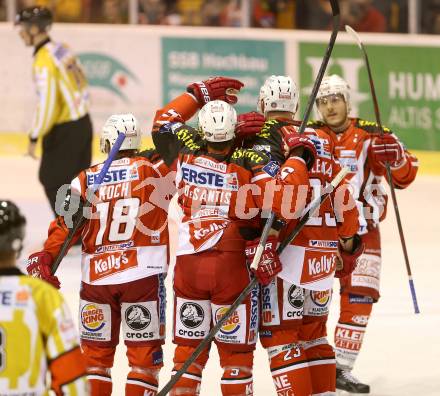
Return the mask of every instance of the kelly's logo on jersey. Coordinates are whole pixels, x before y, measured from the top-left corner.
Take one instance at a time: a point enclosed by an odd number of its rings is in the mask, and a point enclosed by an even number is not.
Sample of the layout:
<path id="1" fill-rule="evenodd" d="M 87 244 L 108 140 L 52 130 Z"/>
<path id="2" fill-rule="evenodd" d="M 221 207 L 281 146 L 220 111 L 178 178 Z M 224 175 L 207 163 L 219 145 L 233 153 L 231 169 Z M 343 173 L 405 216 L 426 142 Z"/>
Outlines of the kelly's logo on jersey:
<path id="1" fill-rule="evenodd" d="M 226 228 L 230 223 L 231 222 L 227 221 L 219 224 L 215 223 L 211 223 L 208 227 L 200 229 L 195 229 L 194 232 L 194 237 L 197 241 L 204 238 L 208 235 L 215 232 L 220 231 Z"/>
<path id="2" fill-rule="evenodd" d="M 100 182 L 101 186 L 106 185 L 114 184 L 124 182 L 128 182 L 136 180 L 139 180 L 139 176 L 138 171 L 136 166 L 131 166 L 129 167 L 123 167 L 111 168 L 108 170 L 101 183 Z M 100 171 L 95 172 L 87 172 L 86 176 L 87 178 L 87 186 L 92 186 L 98 182 L 98 176 Z"/>
<path id="3" fill-rule="evenodd" d="M 186 182 L 192 185 L 199 186 L 207 187 L 215 189 L 221 189 L 233 191 L 238 191 L 238 178 L 236 173 L 232 173 L 226 174 L 207 169 L 197 166 L 189 164 L 182 164 L 181 171 L 182 179 Z"/>
<path id="4" fill-rule="evenodd" d="M 95 256 L 90 259 L 90 281 L 93 282 L 121 271 L 124 271 L 130 268 L 137 267 L 137 254 L 136 250 L 130 249 L 132 250 L 118 251 L 110 253 L 105 253 Z"/>
<path id="5" fill-rule="evenodd" d="M 223 325 L 220 330 L 220 332 L 226 335 L 230 335 L 235 333 L 241 328 L 239 312 L 235 311 L 234 312 L 226 321 Z M 215 314 L 216 322 L 220 321 L 220 320 L 225 314 L 229 309 L 229 307 L 222 307 L 218 309 L 217 310 Z"/>
<path id="6" fill-rule="evenodd" d="M 323 256 L 318 259 L 314 257 L 308 259 L 308 264 L 309 274 L 312 276 L 317 276 L 323 274 L 327 274 L 331 273 L 334 269 L 336 264 L 336 258 L 335 254 L 330 256 Z"/>
<path id="7" fill-rule="evenodd" d="M 83 327 L 87 330 L 91 332 L 97 332 L 101 330 L 105 325 L 105 320 L 104 311 L 100 307 L 93 303 L 89 303 L 84 306 L 81 311 L 80 317 Z"/>

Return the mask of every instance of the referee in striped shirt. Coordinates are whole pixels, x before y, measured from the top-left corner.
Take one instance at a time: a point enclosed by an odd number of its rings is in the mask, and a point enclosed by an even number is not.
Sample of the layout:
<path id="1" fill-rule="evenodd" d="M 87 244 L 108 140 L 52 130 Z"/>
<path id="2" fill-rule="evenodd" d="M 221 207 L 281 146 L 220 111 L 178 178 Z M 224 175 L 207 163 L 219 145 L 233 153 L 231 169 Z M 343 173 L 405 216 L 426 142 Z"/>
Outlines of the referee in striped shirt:
<path id="1" fill-rule="evenodd" d="M 89 98 L 88 85 L 85 75 L 77 58 L 65 44 L 53 42 L 48 35 L 48 31 L 52 23 L 52 13 L 45 7 L 34 6 L 24 9 L 16 15 L 16 23 L 19 27 L 19 33 L 25 44 L 34 47 L 33 76 L 38 97 L 38 101 L 31 130 L 29 134 L 28 154 L 34 158 L 38 139 L 42 137 L 42 156 L 39 171 L 39 179 L 43 186 L 52 209 L 56 215 L 57 210 L 55 206 L 58 189 L 64 184 L 70 184 L 71 180 L 82 170 L 89 167 L 91 162 L 92 126 L 89 114 Z"/>

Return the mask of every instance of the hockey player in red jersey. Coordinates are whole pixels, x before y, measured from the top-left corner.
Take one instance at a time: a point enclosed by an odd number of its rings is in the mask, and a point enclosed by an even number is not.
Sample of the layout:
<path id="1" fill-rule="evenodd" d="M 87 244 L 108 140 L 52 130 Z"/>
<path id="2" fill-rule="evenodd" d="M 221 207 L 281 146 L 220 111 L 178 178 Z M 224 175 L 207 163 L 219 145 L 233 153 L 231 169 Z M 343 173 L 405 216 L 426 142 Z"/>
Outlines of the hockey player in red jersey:
<path id="1" fill-rule="evenodd" d="M 189 85 L 188 91 L 157 112 L 153 139 L 158 150 L 169 165 L 177 159 L 178 202 L 183 212 L 183 218 L 179 227 L 179 242 L 174 277 L 174 342 L 176 346 L 174 358 L 174 371 L 179 370 L 200 342 L 208 333 L 212 324 L 217 322 L 250 281 L 250 275 L 246 264 L 245 247 L 254 245 L 261 232 L 260 209 L 264 206 L 263 199 L 265 193 L 274 185 L 282 188 L 285 184 L 309 186 L 305 161 L 296 155 L 288 155 L 286 163 L 289 168 L 283 180 L 274 178 L 278 169 L 265 154 L 250 149 L 234 149 L 236 118 L 235 110 L 227 102 L 233 103 L 238 99 L 231 95 L 231 88 L 237 90 L 243 86 L 238 81 L 220 77 Z M 253 357 L 258 329 L 258 287 L 250 295 L 225 324 L 215 338 L 224 372 L 221 381 L 222 395 L 252 395 L 252 375 Z M 199 395 L 203 370 L 208 358 L 209 350 L 205 350 L 190 367 L 173 388 L 171 395 Z M 282 269 L 275 250 L 276 238 L 270 237 L 264 251 L 265 260 L 255 273 L 260 282 L 266 283 Z M 282 191 L 278 192 L 266 210 L 273 210 L 282 218 L 281 200 Z M 200 131 L 183 124 L 201 107 L 198 117 Z M 289 153 L 302 151 L 304 141 L 290 145 Z M 313 165 L 314 147 L 309 158 Z"/>
<path id="2" fill-rule="evenodd" d="M 326 340 L 326 327 L 334 275 L 339 276 L 352 270 L 357 257 L 362 250 L 362 242 L 356 234 L 358 227 L 357 210 L 344 182 L 341 187 L 320 207 L 319 213 L 311 218 L 298 236 L 283 252 L 280 257 L 283 269 L 269 285 L 263 287 L 261 292 L 262 320 L 260 327 L 260 341 L 268 352 L 272 376 L 278 395 L 294 395 L 299 396 L 335 394 L 335 358 L 333 350 Z M 258 105 L 261 116 L 251 113 L 241 115 L 238 133 L 245 138 L 245 144 L 269 152 L 272 158 L 282 164 L 285 160 L 285 148 L 288 141 L 296 136 L 300 123 L 293 120 L 298 106 L 298 90 L 293 80 L 287 76 L 270 76 L 261 88 Z M 317 153 L 314 165 L 309 168 L 309 180 L 316 194 L 321 194 L 322 189 L 340 172 L 340 167 L 333 155 L 335 145 L 324 132 L 307 128 L 304 134 L 315 145 Z M 280 234 L 280 242 L 284 239 L 295 225 L 292 221 Z"/>
<path id="3" fill-rule="evenodd" d="M 385 127 L 383 136 L 376 123 L 350 117 L 350 87 L 339 75 L 332 75 L 324 78 L 317 95 L 316 104 L 323 121 L 311 125 L 326 132 L 335 146 L 337 156 L 341 164 L 350 170 L 348 177 L 354 191 L 354 197 L 357 201 L 360 215 L 359 219 L 360 225 L 359 232 L 362 236 L 366 246 L 364 254 L 359 258 L 357 267 L 351 275 L 341 279 L 341 295 L 340 316 L 335 331 L 335 337 L 337 368 L 337 388 L 354 393 L 369 393 L 369 386 L 360 382 L 351 373 L 361 347 L 373 305 L 380 298 L 379 290 L 381 263 L 381 250 L 379 224 L 385 217 L 387 197 L 381 183 L 386 171 L 385 164 L 390 164 L 394 186 L 399 189 L 406 188 L 415 179 L 418 167 L 417 158 L 405 149 L 396 135 Z"/>
<path id="4" fill-rule="evenodd" d="M 126 133 L 126 138 L 94 196 L 90 213 L 83 211 L 87 219 L 74 237 L 72 244 L 80 237 L 82 241 L 82 256 L 81 261 L 82 279 L 79 310 L 81 347 L 86 361 L 92 396 L 103 396 L 112 394 L 111 370 L 122 322 L 123 336 L 131 369 L 127 377 L 126 396 L 153 395 L 157 393 L 159 371 L 162 366 L 162 347 L 165 335 L 165 291 L 163 282 L 168 264 L 168 232 L 167 223 L 168 195 L 174 193 L 174 186 L 167 176 L 169 169 L 155 152 L 138 152 L 141 140 L 141 135 L 136 119 L 130 114 L 112 115 L 107 121 L 101 134 L 101 152 L 108 153 L 114 144 L 120 131 Z M 80 216 L 83 205 L 89 198 L 87 189 L 92 186 L 103 165 L 98 164 L 81 172 L 71 183 L 71 195 L 66 198 L 66 214 L 57 218 L 50 226 L 48 238 L 44 245 L 44 251 L 32 254 L 29 258 L 27 269 L 29 273 L 47 280 L 59 288 L 60 284 L 56 276 L 51 275 L 51 265 L 69 231 L 69 215 Z"/>

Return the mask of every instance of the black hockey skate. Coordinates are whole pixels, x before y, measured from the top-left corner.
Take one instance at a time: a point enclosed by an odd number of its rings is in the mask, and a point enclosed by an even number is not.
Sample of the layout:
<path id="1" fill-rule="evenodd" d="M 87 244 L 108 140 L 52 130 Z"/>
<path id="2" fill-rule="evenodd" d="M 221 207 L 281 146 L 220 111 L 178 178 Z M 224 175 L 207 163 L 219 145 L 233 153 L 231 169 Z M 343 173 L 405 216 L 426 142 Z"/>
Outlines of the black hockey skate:
<path id="1" fill-rule="evenodd" d="M 353 376 L 349 370 L 336 369 L 336 389 L 343 390 L 352 393 L 362 394 L 366 394 L 370 393 L 370 386 L 366 384 L 360 382 L 357 378 Z"/>

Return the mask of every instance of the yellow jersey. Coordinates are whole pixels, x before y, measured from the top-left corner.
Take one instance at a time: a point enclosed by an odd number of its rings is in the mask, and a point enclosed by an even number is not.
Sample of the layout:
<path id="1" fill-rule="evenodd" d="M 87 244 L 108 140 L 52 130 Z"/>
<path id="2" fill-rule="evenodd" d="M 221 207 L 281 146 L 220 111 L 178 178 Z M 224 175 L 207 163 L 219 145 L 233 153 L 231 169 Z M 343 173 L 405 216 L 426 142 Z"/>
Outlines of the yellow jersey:
<path id="1" fill-rule="evenodd" d="M 48 389 L 53 390 L 56 395 L 84 395 L 88 394 L 85 372 L 85 367 L 78 344 L 76 329 L 68 309 L 61 294 L 53 287 L 44 281 L 21 274 L 17 268 L 0 269 L 0 396 L 12 395 L 16 396 L 43 395 L 48 395 Z M 46 383 L 48 370 L 51 375 L 50 385 Z"/>
<path id="2" fill-rule="evenodd" d="M 33 122 L 30 133 L 30 138 L 35 141 L 40 136 L 47 134 L 55 125 L 76 120 L 84 116 L 88 113 L 90 99 L 87 80 L 84 72 L 77 58 L 65 44 L 52 42 L 49 39 L 37 47 L 34 55 L 33 70 L 33 78 L 35 83 L 37 94 L 37 106 Z"/>

